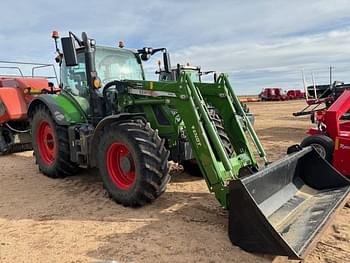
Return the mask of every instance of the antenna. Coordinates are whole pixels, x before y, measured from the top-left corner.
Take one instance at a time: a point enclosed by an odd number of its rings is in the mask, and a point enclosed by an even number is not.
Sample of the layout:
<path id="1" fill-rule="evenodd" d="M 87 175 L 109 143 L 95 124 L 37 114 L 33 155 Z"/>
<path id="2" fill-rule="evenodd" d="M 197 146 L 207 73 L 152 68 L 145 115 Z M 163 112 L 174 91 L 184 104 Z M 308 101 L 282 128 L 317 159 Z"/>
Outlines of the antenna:
<path id="1" fill-rule="evenodd" d="M 307 85 L 304 73 L 304 69 L 302 69 L 302 77 L 304 89 L 305 94 L 306 98 L 306 100 L 308 100 L 308 96 Z"/>
<path id="2" fill-rule="evenodd" d="M 315 99 L 317 99 L 316 84 L 314 76 L 314 74 L 312 71 L 312 76 L 313 86 Z"/>
<path id="3" fill-rule="evenodd" d="M 60 51 L 58 46 L 59 32 L 57 31 L 52 31 L 52 38 L 54 39 L 55 43 L 56 52 L 59 53 L 60 53 Z"/>
<path id="4" fill-rule="evenodd" d="M 52 38 L 54 39 L 56 52 L 57 56 L 55 58 L 56 63 L 61 63 L 62 61 L 63 54 L 62 53 L 60 50 L 58 45 L 59 33 L 58 31 L 52 31 Z"/>

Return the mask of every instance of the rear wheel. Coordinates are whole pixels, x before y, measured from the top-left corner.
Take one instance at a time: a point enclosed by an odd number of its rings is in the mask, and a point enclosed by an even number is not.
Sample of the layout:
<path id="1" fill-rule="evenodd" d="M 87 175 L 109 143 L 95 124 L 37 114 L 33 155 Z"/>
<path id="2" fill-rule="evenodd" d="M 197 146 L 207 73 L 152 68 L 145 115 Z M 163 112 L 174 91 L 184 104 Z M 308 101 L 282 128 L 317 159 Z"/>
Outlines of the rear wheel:
<path id="1" fill-rule="evenodd" d="M 70 162 L 70 155 L 67 128 L 64 126 L 57 125 L 52 118 L 50 112 L 44 107 L 38 107 L 33 114 L 31 120 L 32 142 L 35 158 L 41 172 L 50 177 L 55 178 L 68 176 L 76 173 L 78 168 L 76 164 Z"/>
<path id="2" fill-rule="evenodd" d="M 330 137 L 323 135 L 313 135 L 305 138 L 301 143 L 301 147 L 313 146 L 315 149 L 320 155 L 323 158 L 329 162 L 332 162 L 333 156 L 334 147 L 334 143 L 332 139 Z"/>
<path id="3" fill-rule="evenodd" d="M 152 201 L 161 195 L 165 190 L 170 178 L 168 171 L 168 160 L 169 152 L 165 149 L 164 142 L 152 128 L 142 120 L 130 120 L 130 121 L 113 124 L 104 129 L 103 133 L 100 140 L 98 150 L 98 164 L 100 172 L 105 188 L 112 199 L 126 206 L 141 206 Z"/>

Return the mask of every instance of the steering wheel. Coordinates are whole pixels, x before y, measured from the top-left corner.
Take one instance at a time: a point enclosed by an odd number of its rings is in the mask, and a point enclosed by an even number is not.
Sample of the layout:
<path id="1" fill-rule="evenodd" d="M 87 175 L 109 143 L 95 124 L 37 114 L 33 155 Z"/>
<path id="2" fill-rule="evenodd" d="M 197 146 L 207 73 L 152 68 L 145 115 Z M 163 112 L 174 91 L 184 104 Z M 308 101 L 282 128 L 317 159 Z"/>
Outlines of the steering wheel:
<path id="1" fill-rule="evenodd" d="M 116 81 L 118 81 L 114 78 L 104 78 L 102 81 L 102 83 L 107 85 L 108 84 L 111 82 Z"/>
<path id="2" fill-rule="evenodd" d="M 106 107 L 107 112 L 113 112 L 113 106 L 114 102 L 118 100 L 118 94 L 126 92 L 128 87 L 127 87 L 126 83 L 120 81 L 114 80 L 110 82 L 109 82 L 104 86 L 103 91 L 103 97 Z M 115 95 L 112 102 L 107 95 L 109 91 L 112 87 L 116 87 L 114 89 L 116 90 Z"/>

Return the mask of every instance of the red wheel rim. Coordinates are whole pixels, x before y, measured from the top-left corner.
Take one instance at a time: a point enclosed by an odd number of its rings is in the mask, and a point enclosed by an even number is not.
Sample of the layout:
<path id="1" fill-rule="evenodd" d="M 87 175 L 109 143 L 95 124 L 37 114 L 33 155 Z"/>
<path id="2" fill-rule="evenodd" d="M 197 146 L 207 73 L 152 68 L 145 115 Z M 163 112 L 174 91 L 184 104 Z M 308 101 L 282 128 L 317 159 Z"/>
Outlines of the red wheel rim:
<path id="1" fill-rule="evenodd" d="M 46 165 L 52 165 L 54 162 L 56 158 L 56 143 L 55 138 L 52 127 L 51 126 L 47 121 L 41 121 L 39 125 L 36 137 L 36 141 L 38 146 L 39 153 L 41 158 Z"/>
<path id="2" fill-rule="evenodd" d="M 107 164 L 107 170 L 110 177 L 115 185 L 119 188 L 125 190 L 129 189 L 134 183 L 136 178 L 135 167 L 135 163 L 130 151 L 126 145 L 118 142 L 119 143 L 114 143 L 110 145 L 107 151 L 107 156 L 106 160 Z"/>

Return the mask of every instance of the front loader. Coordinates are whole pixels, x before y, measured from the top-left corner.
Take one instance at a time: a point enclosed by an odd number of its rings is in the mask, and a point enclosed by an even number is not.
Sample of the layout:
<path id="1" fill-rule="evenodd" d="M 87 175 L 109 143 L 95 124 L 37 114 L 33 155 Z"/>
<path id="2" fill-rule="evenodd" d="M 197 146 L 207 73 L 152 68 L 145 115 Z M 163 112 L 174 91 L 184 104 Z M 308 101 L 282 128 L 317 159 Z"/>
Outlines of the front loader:
<path id="1" fill-rule="evenodd" d="M 229 235 L 232 242 L 247 251 L 287 256 L 294 259 L 301 259 L 349 192 L 350 182 L 339 174 L 310 147 L 296 151 L 283 159 L 259 169 L 253 148 L 263 160 L 268 163 L 264 150 L 225 74 L 221 74 L 214 83 L 194 82 L 185 71 L 177 81 L 145 81 L 141 62 L 158 52 L 162 52 L 166 72 L 172 70 L 166 48 L 145 48 L 137 50 L 96 46 L 95 41 L 83 33 L 81 40 L 71 32 L 68 37 L 61 38 L 62 52 L 57 48 L 61 72 L 61 93 L 43 95 L 34 100 L 29 107 L 34 153 L 40 169 L 45 175 L 56 178 L 75 174 L 79 166 L 89 168 L 98 167 L 105 189 L 113 200 L 126 206 L 140 206 L 151 202 L 163 193 L 170 179 L 167 164 L 168 160 L 179 162 L 195 158 L 210 191 L 214 193 L 221 206 L 229 211 Z M 243 116 L 245 122 L 240 122 L 238 116 Z M 215 111 L 215 119 L 209 113 Z"/>

